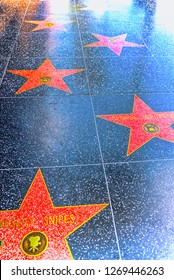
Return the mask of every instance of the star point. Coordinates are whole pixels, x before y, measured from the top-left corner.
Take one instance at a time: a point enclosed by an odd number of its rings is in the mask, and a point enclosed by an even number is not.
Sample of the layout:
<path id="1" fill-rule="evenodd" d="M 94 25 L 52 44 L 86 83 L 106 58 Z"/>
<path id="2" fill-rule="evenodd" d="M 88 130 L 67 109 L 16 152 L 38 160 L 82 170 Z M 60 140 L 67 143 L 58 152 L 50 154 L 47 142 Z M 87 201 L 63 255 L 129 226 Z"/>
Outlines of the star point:
<path id="1" fill-rule="evenodd" d="M 72 259 L 73 257 L 70 247 L 66 238 L 95 216 L 101 211 L 109 205 L 107 204 L 99 204 L 55 207 L 53 204 L 41 170 L 38 170 L 31 184 L 19 209 L 17 210 L 10 210 L 0 211 L 0 236 L 1 244 L 0 253 L 1 259 L 7 260 L 8 259 L 18 260 L 37 259 Z"/>

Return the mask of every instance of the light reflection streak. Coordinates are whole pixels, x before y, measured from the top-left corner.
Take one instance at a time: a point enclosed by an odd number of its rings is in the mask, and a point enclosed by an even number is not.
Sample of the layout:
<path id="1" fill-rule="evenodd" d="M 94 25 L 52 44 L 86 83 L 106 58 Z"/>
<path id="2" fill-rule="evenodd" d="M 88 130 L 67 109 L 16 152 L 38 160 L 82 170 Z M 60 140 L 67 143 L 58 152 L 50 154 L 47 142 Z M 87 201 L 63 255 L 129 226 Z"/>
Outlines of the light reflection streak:
<path id="1" fill-rule="evenodd" d="M 18 30 L 24 18 L 25 12 L 27 7 L 29 3 L 28 0 L 1 0 L 0 3 L 1 12 L 0 17 L 0 32 L 4 32 L 8 28 L 9 24 L 12 20 L 14 21 L 13 26 L 13 30 L 14 28 L 14 31 L 16 26 Z M 32 15 L 37 9 L 38 0 L 32 0 L 32 10 L 30 11 L 30 15 Z"/>
<path id="2" fill-rule="evenodd" d="M 50 14 L 67 14 L 71 11 L 72 7 L 71 0 L 52 0 L 48 1 L 48 10 Z"/>

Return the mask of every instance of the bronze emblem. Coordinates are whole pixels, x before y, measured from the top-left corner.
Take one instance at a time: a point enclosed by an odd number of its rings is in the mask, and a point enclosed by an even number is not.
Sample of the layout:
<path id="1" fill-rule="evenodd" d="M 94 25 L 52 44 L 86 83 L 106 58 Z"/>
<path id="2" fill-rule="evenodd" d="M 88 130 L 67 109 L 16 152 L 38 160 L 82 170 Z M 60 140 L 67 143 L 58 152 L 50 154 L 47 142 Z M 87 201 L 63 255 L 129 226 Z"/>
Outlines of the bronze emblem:
<path id="1" fill-rule="evenodd" d="M 42 254 L 47 248 L 48 244 L 48 240 L 47 236 L 43 233 L 38 231 L 33 231 L 35 232 L 31 232 L 24 236 L 24 237 L 21 244 L 21 248 L 24 254 L 28 255 L 29 256 L 37 256 Z"/>
<path id="2" fill-rule="evenodd" d="M 40 82 L 43 84 L 46 84 L 50 82 L 51 81 L 51 77 L 47 76 L 42 77 L 40 78 Z"/>
<path id="3" fill-rule="evenodd" d="M 148 133 L 153 134 L 155 134 L 159 132 L 160 130 L 158 126 L 154 124 L 150 123 L 143 125 L 143 130 Z"/>
<path id="4" fill-rule="evenodd" d="M 116 42 L 117 41 L 116 38 L 109 38 L 108 41 L 111 42 Z"/>
<path id="5" fill-rule="evenodd" d="M 45 26 L 50 28 L 54 26 L 55 24 L 51 22 L 47 23 L 46 22 Z"/>

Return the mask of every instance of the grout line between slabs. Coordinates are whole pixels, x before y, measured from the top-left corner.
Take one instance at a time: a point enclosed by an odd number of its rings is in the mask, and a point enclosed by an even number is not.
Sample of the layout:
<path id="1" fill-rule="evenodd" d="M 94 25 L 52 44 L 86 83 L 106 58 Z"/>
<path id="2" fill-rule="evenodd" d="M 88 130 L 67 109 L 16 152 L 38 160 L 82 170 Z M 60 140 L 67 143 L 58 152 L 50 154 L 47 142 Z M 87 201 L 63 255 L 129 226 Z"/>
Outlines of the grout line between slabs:
<path id="1" fill-rule="evenodd" d="M 8 66 L 14 50 L 16 43 L 20 34 L 21 29 L 26 15 L 28 10 L 29 6 L 30 5 L 32 0 L 29 0 L 29 2 L 26 8 L 21 24 L 15 39 L 13 47 L 11 48 L 11 52 L 7 59 L 6 67 L 5 68 L 2 76 L 0 80 L 0 87 L 2 83 L 7 70 Z"/>
<path id="2" fill-rule="evenodd" d="M 15 167 L 9 168 L 0 168 L 0 171 L 7 171 L 24 170 L 42 169 L 63 168 L 69 168 L 78 167 L 103 166 L 103 164 L 106 165 L 116 165 L 129 164 L 146 163 L 159 162 L 163 162 L 174 161 L 174 159 L 170 159 L 171 158 L 167 159 L 156 159 L 152 160 L 128 161 L 109 162 L 93 163 L 85 164 L 81 164 L 57 165 L 41 166 L 23 167 L 19 167 L 13 168 Z"/>
<path id="3" fill-rule="evenodd" d="M 95 164 L 82 164 L 66 165 L 59 165 L 49 166 L 51 165 L 47 166 L 41 166 L 25 167 L 11 168 L 7 168 L 1 169 L 0 167 L 0 171 L 8 171 L 13 170 L 11 171 L 20 170 L 25 170 L 40 169 L 45 169 L 60 168 L 66 168 L 81 167 L 96 166 L 102 166 L 102 163 L 97 163 Z"/>
<path id="4" fill-rule="evenodd" d="M 93 114 L 95 127 L 98 141 L 99 148 L 102 164 L 104 174 L 108 195 L 110 207 L 113 223 L 115 234 L 116 239 L 116 243 L 118 248 L 119 259 L 121 260 L 121 254 L 118 237 L 115 220 L 114 217 L 113 209 L 112 204 L 109 188 L 108 182 L 106 174 L 105 166 L 104 165 L 104 161 L 102 153 L 101 145 L 100 143 L 99 136 L 98 132 L 97 125 L 96 121 L 94 108 L 91 94 L 90 93 L 90 89 L 88 77 L 87 73 L 87 69 L 86 60 L 84 55 L 84 51 L 83 48 L 81 35 L 79 23 L 79 19 L 76 11 L 77 22 L 79 33 L 81 45 L 83 55 L 84 63 L 86 71 L 85 70 L 86 76 L 87 85 L 88 89 L 90 98 Z"/>
<path id="5" fill-rule="evenodd" d="M 95 94 L 86 94 L 72 95 L 71 94 L 71 98 L 78 97 L 113 97 L 119 96 L 117 97 L 124 96 L 134 96 L 134 94 L 139 95 L 159 95 L 174 95 L 174 92 L 151 92 L 153 93 L 147 92 L 137 92 L 135 91 L 131 93 L 119 93 L 113 94 L 115 93 L 101 94 L 103 95 Z M 13 95 L 15 96 L 1 96 L 0 99 L 11 99 L 15 100 L 19 99 L 30 99 L 43 98 L 47 98 L 49 97 L 47 96 L 41 95 L 37 95 L 19 96 Z M 49 96 L 50 97 L 65 98 L 70 96 L 70 95 L 57 94 L 53 94 Z M 1 76 L 0 79 L 1 81 Z"/>

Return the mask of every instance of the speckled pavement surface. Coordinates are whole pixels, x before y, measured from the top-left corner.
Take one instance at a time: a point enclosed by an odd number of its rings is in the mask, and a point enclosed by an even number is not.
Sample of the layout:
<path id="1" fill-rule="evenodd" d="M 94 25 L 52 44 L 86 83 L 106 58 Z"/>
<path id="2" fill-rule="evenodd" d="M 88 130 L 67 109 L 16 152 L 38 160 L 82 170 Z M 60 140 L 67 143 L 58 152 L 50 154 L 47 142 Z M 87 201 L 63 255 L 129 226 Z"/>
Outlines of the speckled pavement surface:
<path id="1" fill-rule="evenodd" d="M 170 7 L 170 0 L 126 0 L 122 1 L 106 0 L 95 1 L 91 0 L 58 1 L 54 0 L 0 0 L 0 84 L 1 124 L 0 131 L 1 149 L 0 234 L 0 259 L 24 259 L 35 260 L 39 259 L 112 260 L 174 260 L 174 64 L 174 46 L 173 13 Z"/>

